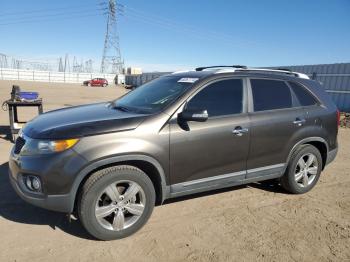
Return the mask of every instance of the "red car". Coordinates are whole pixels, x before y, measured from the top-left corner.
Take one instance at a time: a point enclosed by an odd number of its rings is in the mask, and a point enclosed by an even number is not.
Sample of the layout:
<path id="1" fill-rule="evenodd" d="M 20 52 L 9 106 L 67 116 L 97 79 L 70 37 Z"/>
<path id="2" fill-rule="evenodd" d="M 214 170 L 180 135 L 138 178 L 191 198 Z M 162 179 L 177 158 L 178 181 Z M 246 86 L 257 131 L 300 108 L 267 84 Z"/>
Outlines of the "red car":
<path id="1" fill-rule="evenodd" d="M 106 79 L 102 78 L 93 78 L 95 79 L 88 80 L 83 82 L 83 85 L 88 86 L 100 86 L 104 87 L 108 85 L 108 81 Z"/>

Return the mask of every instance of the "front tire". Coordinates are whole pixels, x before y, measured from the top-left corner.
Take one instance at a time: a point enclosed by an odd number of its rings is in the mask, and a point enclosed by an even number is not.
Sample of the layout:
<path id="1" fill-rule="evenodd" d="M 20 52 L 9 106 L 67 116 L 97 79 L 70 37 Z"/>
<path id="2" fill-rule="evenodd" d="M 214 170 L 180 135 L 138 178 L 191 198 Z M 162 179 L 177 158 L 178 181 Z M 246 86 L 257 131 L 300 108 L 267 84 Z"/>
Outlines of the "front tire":
<path id="1" fill-rule="evenodd" d="M 305 193 L 311 190 L 316 184 L 319 179 L 322 169 L 322 158 L 320 153 L 318 149 L 311 145 L 306 144 L 298 147 L 293 153 L 291 157 L 287 168 L 285 173 L 281 179 L 281 184 L 284 189 L 291 193 L 296 194 L 300 194 Z"/>
<path id="2" fill-rule="evenodd" d="M 80 220 L 87 231 L 93 236 L 101 240 L 112 240 L 126 237 L 134 233 L 142 227 L 148 220 L 153 210 L 155 203 L 155 191 L 151 180 L 145 173 L 136 167 L 125 165 L 120 165 L 100 170 L 90 176 L 83 186 L 78 199 L 78 212 Z"/>

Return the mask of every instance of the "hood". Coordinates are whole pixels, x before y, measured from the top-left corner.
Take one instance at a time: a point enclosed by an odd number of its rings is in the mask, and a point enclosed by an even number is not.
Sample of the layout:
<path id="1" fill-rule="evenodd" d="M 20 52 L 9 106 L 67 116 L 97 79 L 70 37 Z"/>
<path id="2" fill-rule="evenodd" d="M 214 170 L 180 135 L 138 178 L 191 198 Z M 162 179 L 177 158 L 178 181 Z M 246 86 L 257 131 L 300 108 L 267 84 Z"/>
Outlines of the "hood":
<path id="1" fill-rule="evenodd" d="M 32 138 L 39 139 L 59 139 L 76 138 L 84 136 L 121 131 L 130 130 L 135 129 L 147 116 L 147 115 L 121 111 L 111 107 L 109 102 L 107 103 L 102 103 L 78 106 L 51 111 L 38 116 L 26 124 L 23 130 L 24 134 Z"/>

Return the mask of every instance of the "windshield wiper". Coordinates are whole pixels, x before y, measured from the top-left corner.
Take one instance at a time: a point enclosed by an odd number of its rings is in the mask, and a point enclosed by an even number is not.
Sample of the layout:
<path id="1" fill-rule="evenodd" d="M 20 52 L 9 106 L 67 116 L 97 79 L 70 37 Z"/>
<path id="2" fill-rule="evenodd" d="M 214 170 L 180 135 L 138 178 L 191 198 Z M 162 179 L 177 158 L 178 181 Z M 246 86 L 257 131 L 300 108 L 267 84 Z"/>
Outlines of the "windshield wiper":
<path id="1" fill-rule="evenodd" d="M 130 107 L 114 103 L 112 103 L 112 108 L 115 109 L 125 112 L 131 112 L 141 114 L 145 114 L 148 112 L 145 112 L 142 110 L 138 108 L 132 107 Z"/>
<path id="2" fill-rule="evenodd" d="M 126 112 L 130 112 L 131 110 L 128 108 L 127 107 L 118 105 L 115 105 L 111 108 Z"/>

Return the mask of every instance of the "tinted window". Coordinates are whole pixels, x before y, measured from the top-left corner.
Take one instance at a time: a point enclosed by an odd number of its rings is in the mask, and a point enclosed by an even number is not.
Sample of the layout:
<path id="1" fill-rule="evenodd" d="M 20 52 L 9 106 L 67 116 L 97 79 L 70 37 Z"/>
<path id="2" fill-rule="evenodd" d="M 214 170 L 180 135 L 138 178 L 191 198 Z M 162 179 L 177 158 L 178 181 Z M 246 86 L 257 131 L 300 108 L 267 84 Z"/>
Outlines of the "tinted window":
<path id="1" fill-rule="evenodd" d="M 318 104 L 315 98 L 302 86 L 294 82 L 289 82 L 290 86 L 291 86 L 293 91 L 297 97 L 299 102 L 301 106 L 306 106 Z"/>
<path id="2" fill-rule="evenodd" d="M 254 111 L 260 111 L 278 109 L 288 108 L 292 107 L 292 99 L 290 89 L 283 81 L 270 80 L 256 79 L 252 79 L 251 82 L 252 92 L 254 104 Z"/>
<path id="3" fill-rule="evenodd" d="M 207 110 L 209 117 L 236 114 L 242 112 L 243 94 L 243 87 L 241 79 L 231 79 L 229 80 L 225 80 L 219 81 L 209 85 L 202 90 L 191 99 L 188 104 L 186 108 L 196 109 L 200 109 Z"/>

